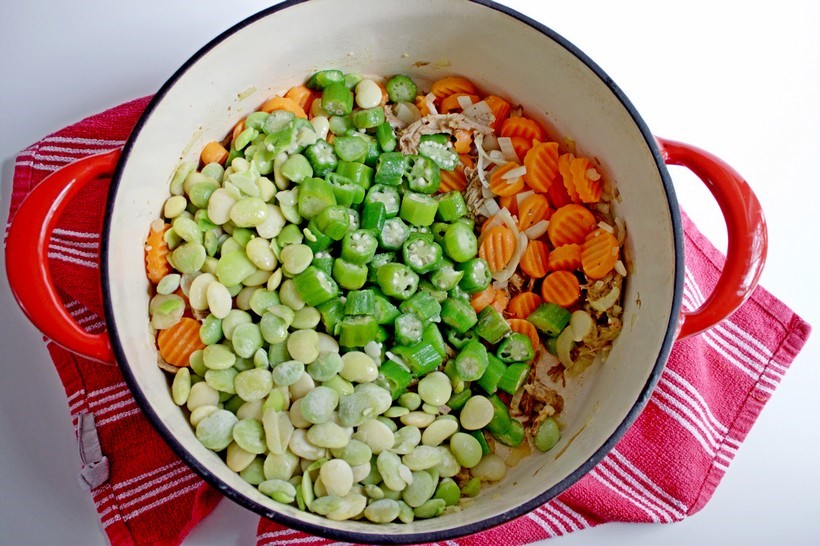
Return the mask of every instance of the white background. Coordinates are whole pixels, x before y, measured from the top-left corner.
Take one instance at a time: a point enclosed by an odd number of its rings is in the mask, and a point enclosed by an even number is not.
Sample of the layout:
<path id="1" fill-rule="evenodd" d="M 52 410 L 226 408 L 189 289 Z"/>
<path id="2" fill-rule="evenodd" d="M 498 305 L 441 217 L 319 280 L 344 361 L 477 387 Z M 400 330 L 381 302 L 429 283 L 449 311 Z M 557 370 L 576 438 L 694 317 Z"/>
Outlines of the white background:
<path id="1" fill-rule="evenodd" d="M 721 156 L 744 175 L 760 197 L 769 221 L 770 250 L 761 283 L 816 326 L 820 325 L 817 238 L 820 71 L 820 4 L 812 1 L 742 2 L 691 0 L 684 2 L 541 2 L 518 0 L 505 3 L 554 29 L 594 59 L 626 93 L 655 134 L 695 144 Z M 47 134 L 104 109 L 154 92 L 191 54 L 229 26 L 267 6 L 268 2 L 247 0 L 145 0 L 137 2 L 30 0 L 0 0 L 0 161 L 2 185 L 0 222 L 6 223 L 14 154 Z M 795 362 L 747 438 L 711 501 L 701 512 L 680 523 L 668 525 L 607 525 L 549 541 L 552 546 L 575 544 L 813 544 L 820 534 L 820 434 L 816 419 L 820 412 L 820 350 L 816 334 Z M 0 540 L 4 544 L 105 544 L 89 494 L 79 488 L 76 477 L 80 464 L 64 393 L 39 335 L 14 304 L 4 275 L 0 283 L 2 365 L 0 383 Z M 186 544 L 254 544 L 256 516 L 227 501 L 192 532 Z M 671 170 L 682 205 L 720 248 L 726 248 L 722 219 L 699 181 L 678 167 Z M 303 40 L 318 39 L 306 21 Z M 510 62 L 538 63 L 525 53 Z"/>

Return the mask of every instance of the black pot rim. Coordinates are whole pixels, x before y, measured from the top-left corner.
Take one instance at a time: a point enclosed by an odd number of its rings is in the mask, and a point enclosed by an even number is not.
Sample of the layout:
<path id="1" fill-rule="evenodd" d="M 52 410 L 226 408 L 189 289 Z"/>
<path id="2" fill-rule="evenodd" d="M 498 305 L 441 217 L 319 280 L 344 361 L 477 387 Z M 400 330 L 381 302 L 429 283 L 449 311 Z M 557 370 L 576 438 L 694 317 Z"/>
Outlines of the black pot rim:
<path id="1" fill-rule="evenodd" d="M 632 103 L 606 73 L 577 47 L 548 27 L 510 8 L 488 0 L 467 0 L 503 13 L 539 31 L 566 49 L 598 76 L 623 105 L 642 134 L 659 171 L 668 200 L 675 247 L 675 263 L 674 290 L 670 308 L 670 318 L 659 353 L 647 381 L 629 412 L 614 432 L 593 455 L 568 476 L 540 495 L 493 517 L 478 522 L 437 531 L 402 534 L 383 533 L 375 525 L 373 533 L 346 531 L 327 526 L 315 525 L 272 510 L 246 497 L 222 481 L 192 456 L 176 438 L 151 406 L 139 387 L 131 366 L 120 366 L 125 380 L 142 411 L 169 447 L 201 478 L 236 503 L 278 523 L 308 533 L 340 541 L 358 543 L 402 544 L 444 541 L 487 530 L 530 512 L 563 492 L 585 475 L 611 451 L 640 415 L 661 375 L 675 339 L 682 297 L 684 277 L 684 255 L 683 230 L 676 195 L 662 155 L 652 134 Z M 113 175 L 107 200 L 106 211 L 112 210 L 124 167 L 135 141 L 151 114 L 178 79 L 205 54 L 232 35 L 258 20 L 309 0 L 288 0 L 259 12 L 241 21 L 212 40 L 198 51 L 179 68 L 156 93 L 137 122 L 123 149 L 120 161 Z M 111 222 L 111 214 L 105 213 L 101 250 L 101 272 L 105 315 L 112 346 L 118 362 L 127 362 L 112 309 L 108 264 Z"/>

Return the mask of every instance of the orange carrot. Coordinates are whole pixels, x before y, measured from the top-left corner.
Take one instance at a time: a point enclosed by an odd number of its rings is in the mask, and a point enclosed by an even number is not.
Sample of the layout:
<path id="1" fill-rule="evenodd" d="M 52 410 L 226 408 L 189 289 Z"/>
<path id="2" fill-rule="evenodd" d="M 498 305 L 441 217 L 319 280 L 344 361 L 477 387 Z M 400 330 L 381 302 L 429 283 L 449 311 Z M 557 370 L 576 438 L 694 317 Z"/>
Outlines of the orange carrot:
<path id="1" fill-rule="evenodd" d="M 194 318 L 182 318 L 178 323 L 171 327 L 160 331 L 157 337 L 157 344 L 162 358 L 169 364 L 179 367 L 188 366 L 190 355 L 197 350 L 204 349 L 206 345 L 201 341 L 199 333 L 201 324 Z"/>
<path id="2" fill-rule="evenodd" d="M 543 301 L 539 295 L 533 292 L 521 292 L 510 300 L 507 309 L 508 311 L 514 318 L 525 319 L 540 306 Z"/>
<path id="3" fill-rule="evenodd" d="M 524 158 L 524 164 L 527 170 L 525 176 L 525 182 L 534 190 L 540 192 L 546 192 L 550 187 L 559 177 L 558 166 L 558 143 L 554 142 L 539 142 L 531 148 Z"/>
<path id="4" fill-rule="evenodd" d="M 469 153 L 472 142 L 472 131 L 464 129 L 456 129 L 454 133 L 456 140 L 454 144 L 454 150 L 459 154 L 465 154 Z"/>
<path id="5" fill-rule="evenodd" d="M 384 107 L 388 101 L 389 100 L 389 96 L 386 89 L 385 85 L 379 82 L 376 82 L 381 91 L 382 97 L 380 101 L 379 106 Z"/>
<path id="6" fill-rule="evenodd" d="M 444 98 L 439 109 L 439 113 L 444 114 L 454 112 L 461 112 L 463 109 L 459 102 L 459 97 L 465 96 L 470 98 L 472 103 L 476 103 L 480 100 L 478 95 L 463 93 L 454 93 Z"/>
<path id="7" fill-rule="evenodd" d="M 170 224 L 163 224 L 161 229 L 157 230 L 152 226 L 145 243 L 145 255 L 147 275 L 148 279 L 155 285 L 166 275 L 171 273 L 171 267 L 167 260 L 169 249 L 164 237 L 165 232 L 170 228 Z"/>
<path id="8" fill-rule="evenodd" d="M 463 167 L 475 168 L 475 160 L 471 156 L 466 153 L 460 153 L 459 156 L 460 162 Z"/>
<path id="9" fill-rule="evenodd" d="M 579 199 L 570 168 L 572 160 L 576 158 L 571 152 L 566 154 L 562 154 L 558 159 L 558 170 L 563 181 L 563 184 L 573 203 L 578 203 Z"/>
<path id="10" fill-rule="evenodd" d="M 269 113 L 275 110 L 285 110 L 291 112 L 298 117 L 303 118 L 307 118 L 307 116 L 304 109 L 293 99 L 279 96 L 274 96 L 266 101 L 260 108 L 260 110 Z"/>
<path id="11" fill-rule="evenodd" d="M 526 274 L 533 278 L 541 278 L 545 276 L 548 270 L 548 262 L 549 250 L 546 244 L 539 240 L 530 240 L 521 258 L 519 266 Z"/>
<path id="12" fill-rule="evenodd" d="M 504 225 L 499 225 L 488 230 L 484 239 L 479 249 L 479 256 L 487 261 L 492 272 L 497 272 L 504 268 L 509 262 L 513 255 L 516 245 L 516 240 L 514 235 L 510 229 Z"/>
<path id="13" fill-rule="evenodd" d="M 503 122 L 499 136 L 508 137 L 512 137 L 516 136 L 528 139 L 529 141 L 536 140 L 540 142 L 546 140 L 546 131 L 537 121 L 524 117 L 510 117 Z"/>
<path id="14" fill-rule="evenodd" d="M 418 95 L 415 100 L 415 105 L 419 110 L 422 117 L 429 115 L 431 113 L 429 108 L 427 104 L 426 95 Z"/>
<path id="15" fill-rule="evenodd" d="M 587 158 L 574 158 L 570 164 L 570 171 L 575 189 L 581 202 L 588 203 L 594 203 L 600 200 L 603 189 L 603 181 L 598 172 Z"/>
<path id="16" fill-rule="evenodd" d="M 492 304 L 498 290 L 491 285 L 488 288 L 471 296 L 471 305 L 477 313 Z"/>
<path id="17" fill-rule="evenodd" d="M 540 339 L 536 327 L 530 322 L 524 319 L 514 318 L 512 319 L 508 319 L 508 323 L 513 331 L 515 332 L 524 334 L 528 336 L 532 345 L 533 350 L 537 350 L 540 345 Z"/>
<path id="18" fill-rule="evenodd" d="M 214 162 L 221 164 L 224 164 L 230 154 L 220 142 L 212 141 L 205 145 L 200 155 L 200 159 L 203 164 L 208 164 Z"/>
<path id="19" fill-rule="evenodd" d="M 542 284 L 541 294 L 544 302 L 551 302 L 566 308 L 575 304 L 580 296 L 580 283 L 573 273 L 566 271 L 555 271 L 545 277 Z"/>
<path id="20" fill-rule="evenodd" d="M 557 209 L 551 216 L 547 232 L 550 241 L 554 247 L 566 244 L 583 242 L 587 234 L 594 230 L 596 225 L 595 219 L 592 213 L 582 205 L 572 204 L 568 204 Z"/>
<path id="21" fill-rule="evenodd" d="M 504 312 L 508 305 L 509 301 L 509 297 L 505 290 L 497 290 L 491 306 L 497 310 L 500 314 Z"/>
<path id="22" fill-rule="evenodd" d="M 536 141 L 530 140 L 526 138 L 522 137 L 515 136 L 513 137 L 506 137 L 510 139 L 513 147 L 519 159 L 525 158 L 530 149 L 531 149 Z"/>
<path id="23" fill-rule="evenodd" d="M 503 196 L 498 198 L 498 203 L 500 207 L 505 208 L 509 211 L 511 215 L 519 215 L 519 210 L 517 196 L 515 195 L 508 196 Z"/>
<path id="24" fill-rule="evenodd" d="M 519 218 L 518 227 L 519 231 L 524 231 L 538 222 L 549 218 L 549 202 L 546 195 L 536 193 L 524 199 L 519 207 L 518 220 Z"/>
<path id="25" fill-rule="evenodd" d="M 619 245 L 617 240 L 614 235 L 602 228 L 599 228 L 587 235 L 582 247 L 581 254 L 581 260 L 583 269 L 589 279 L 601 279 L 613 269 L 619 257 Z"/>
<path id="26" fill-rule="evenodd" d="M 448 76 L 438 80 L 432 84 L 431 91 L 436 97 L 438 103 L 444 98 L 455 93 L 477 94 L 478 92 L 474 84 L 466 78 L 459 76 Z"/>
<path id="27" fill-rule="evenodd" d="M 515 195 L 524 189 L 524 181 L 523 176 L 518 176 L 505 178 L 505 174 L 509 173 L 512 170 L 521 167 L 517 163 L 509 162 L 495 168 L 491 173 L 490 178 L 490 188 L 493 193 L 499 196 L 506 196 Z"/>
<path id="28" fill-rule="evenodd" d="M 572 202 L 572 201 L 563 183 L 560 183 L 560 176 L 558 179 L 558 183 L 552 183 L 547 191 L 551 205 L 555 208 L 559 208 Z"/>
<path id="29" fill-rule="evenodd" d="M 484 98 L 484 100 L 488 105 L 493 113 L 495 118 L 491 126 L 496 133 L 498 133 L 503 123 L 509 116 L 512 109 L 511 105 L 504 99 L 496 95 L 489 95 Z"/>
<path id="30" fill-rule="evenodd" d="M 285 98 L 293 100 L 304 112 L 310 112 L 313 101 L 318 97 L 318 93 L 308 88 L 304 84 L 290 88 L 285 94 Z"/>
<path id="31" fill-rule="evenodd" d="M 581 268 L 581 244 L 571 243 L 573 244 L 566 244 L 555 247 L 550 253 L 548 262 L 550 269 L 556 271 L 558 270 L 573 271 Z"/>
<path id="32" fill-rule="evenodd" d="M 467 181 L 463 171 L 463 166 L 459 163 L 453 171 L 441 170 L 441 181 L 438 192 L 445 193 L 451 191 L 464 191 L 467 185 Z"/>
<path id="33" fill-rule="evenodd" d="M 245 128 L 245 118 L 242 119 L 236 123 L 232 131 L 231 140 L 235 140 L 241 133 Z"/>

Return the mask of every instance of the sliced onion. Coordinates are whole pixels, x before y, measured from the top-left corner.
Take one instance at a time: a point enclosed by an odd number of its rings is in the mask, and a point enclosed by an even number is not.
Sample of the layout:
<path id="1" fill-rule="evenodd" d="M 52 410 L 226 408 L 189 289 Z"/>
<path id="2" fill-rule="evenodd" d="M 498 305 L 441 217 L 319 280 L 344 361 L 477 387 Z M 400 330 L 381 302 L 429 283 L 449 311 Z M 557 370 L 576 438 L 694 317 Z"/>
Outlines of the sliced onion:
<path id="1" fill-rule="evenodd" d="M 592 330 L 594 326 L 594 322 L 589 313 L 583 310 L 576 310 L 571 315 L 569 324 L 572 328 L 574 334 L 573 339 L 576 342 L 581 342 Z"/>
<path id="2" fill-rule="evenodd" d="M 501 270 L 493 275 L 493 278 L 499 281 L 506 281 L 510 279 L 517 269 L 524 252 L 528 244 L 528 240 L 525 234 L 521 233 L 517 233 L 516 238 L 517 245 L 513 255 L 509 263 Z M 514 233 L 518 232 L 514 229 Z"/>
<path id="3" fill-rule="evenodd" d="M 499 137 L 498 140 L 499 147 L 507 161 L 513 161 L 517 163 L 521 163 L 521 162 L 513 145 L 511 138 L 507 137 Z"/>
<path id="4" fill-rule="evenodd" d="M 502 175 L 503 179 L 509 181 L 506 183 L 512 183 L 511 180 L 517 179 L 525 175 L 527 171 L 526 166 L 521 165 L 521 166 L 511 169 Z"/>
<path id="5" fill-rule="evenodd" d="M 396 116 L 404 125 L 409 125 L 417 121 L 421 118 L 421 113 L 414 103 L 401 102 L 396 105 L 395 112 Z"/>
<path id="6" fill-rule="evenodd" d="M 597 224 L 601 229 L 602 229 L 612 234 L 614 233 L 614 228 L 609 224 L 606 222 L 602 221 Z"/>
<path id="7" fill-rule="evenodd" d="M 595 310 L 602 313 L 613 306 L 618 300 L 620 296 L 620 288 L 616 286 L 605 296 L 596 300 L 589 302 L 590 306 Z"/>
<path id="8" fill-rule="evenodd" d="M 494 119 L 492 108 L 483 100 L 476 103 L 469 105 L 463 109 L 462 113 L 464 116 L 474 120 L 490 116 Z"/>
<path id="9" fill-rule="evenodd" d="M 433 115 L 437 115 L 438 113 L 437 109 L 434 103 L 436 96 L 432 92 L 425 95 L 425 101 L 429 111 Z"/>
<path id="10" fill-rule="evenodd" d="M 537 239 L 543 236 L 547 231 L 549 223 L 547 220 L 541 220 L 524 231 L 525 235 L 531 240 Z"/>
<path id="11" fill-rule="evenodd" d="M 485 199 L 484 204 L 485 211 L 487 212 L 490 217 L 494 216 L 499 213 L 501 209 L 497 202 L 493 199 Z"/>
<path id="12" fill-rule="evenodd" d="M 575 334 L 571 326 L 567 326 L 559 335 L 556 341 L 556 353 L 560 361 L 564 366 L 565 368 L 570 369 L 574 364 L 570 354 L 575 342 L 574 341 Z"/>
<path id="13" fill-rule="evenodd" d="M 488 134 L 483 136 L 482 145 L 483 149 L 488 152 L 492 150 L 498 150 L 499 146 L 497 137 L 493 134 Z"/>
<path id="14" fill-rule="evenodd" d="M 504 224 L 511 229 L 513 234 L 517 238 L 519 233 L 516 225 L 508 209 L 504 208 L 501 208 L 497 215 L 493 216 L 479 237 L 478 244 L 480 246 L 490 229 L 499 225 Z"/>
<path id="15" fill-rule="evenodd" d="M 520 207 L 524 200 L 535 193 L 532 189 L 527 191 L 516 194 L 516 202 L 519 207 Z"/>
<path id="16" fill-rule="evenodd" d="M 501 164 L 509 163 L 504 157 L 503 153 L 499 150 L 492 150 L 487 153 L 489 157 L 494 163 Z"/>

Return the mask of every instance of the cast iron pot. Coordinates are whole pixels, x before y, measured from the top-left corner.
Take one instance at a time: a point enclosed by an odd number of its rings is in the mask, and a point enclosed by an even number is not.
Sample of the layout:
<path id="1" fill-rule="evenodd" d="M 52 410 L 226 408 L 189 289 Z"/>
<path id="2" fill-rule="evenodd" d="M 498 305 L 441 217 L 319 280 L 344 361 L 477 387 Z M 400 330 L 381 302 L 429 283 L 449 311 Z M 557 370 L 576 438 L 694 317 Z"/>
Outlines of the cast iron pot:
<path id="1" fill-rule="evenodd" d="M 733 313 L 756 285 L 766 254 L 766 229 L 759 203 L 741 176 L 714 156 L 691 146 L 654 137 L 623 93 L 593 61 L 550 29 L 510 9 L 487 1 L 449 0 L 312 0 L 285 2 L 246 19 L 206 45 L 172 76 L 151 101 L 123 149 L 78 161 L 45 179 L 22 205 L 10 229 L 7 244 L 7 267 L 11 288 L 29 319 L 56 343 L 87 358 L 119 365 L 142 411 L 165 440 L 190 467 L 235 502 L 286 525 L 346 542 L 393 543 L 440 541 L 487 529 L 530 511 L 568 488 L 603 458 L 636 419 L 657 382 L 674 341 L 705 330 Z M 168 375 L 157 367 L 155 342 L 148 321 L 149 286 L 145 274 L 143 246 L 150 222 L 160 215 L 171 175 L 181 160 L 195 160 L 206 141 L 222 138 L 242 118 L 268 98 L 304 81 L 315 70 L 327 68 L 384 76 L 402 72 L 428 82 L 449 73 L 467 76 L 485 91 L 513 98 L 559 135 L 573 138 L 582 154 L 599 158 L 605 175 L 622 195 L 615 212 L 626 220 L 630 269 L 625 291 L 624 328 L 605 364 L 593 367 L 568 385 L 561 443 L 548 453 L 528 456 L 460 512 L 409 524 L 374 525 L 365 521 L 334 522 L 272 501 L 229 470 L 218 456 L 198 443 L 183 411 L 170 400 Z M 99 335 L 87 334 L 66 312 L 55 289 L 47 265 L 48 241 L 61 208 L 87 181 L 113 173 L 102 236 L 101 279 L 108 331 Z M 729 256 L 717 286 L 698 310 L 681 313 L 684 278 L 684 249 L 680 213 L 666 165 L 686 165 L 708 185 L 727 219 Z"/>

